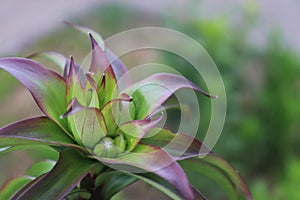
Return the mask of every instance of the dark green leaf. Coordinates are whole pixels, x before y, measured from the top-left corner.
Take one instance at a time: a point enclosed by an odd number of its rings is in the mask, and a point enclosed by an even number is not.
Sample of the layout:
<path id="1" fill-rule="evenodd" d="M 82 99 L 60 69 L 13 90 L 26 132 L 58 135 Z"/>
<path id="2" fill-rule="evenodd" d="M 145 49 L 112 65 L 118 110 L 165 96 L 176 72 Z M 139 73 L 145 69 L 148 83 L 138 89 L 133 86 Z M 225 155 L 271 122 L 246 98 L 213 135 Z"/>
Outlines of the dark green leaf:
<path id="1" fill-rule="evenodd" d="M 180 161 L 181 166 L 184 168 L 187 174 L 190 178 L 195 180 L 195 173 L 202 174 L 214 180 L 227 191 L 229 199 L 241 199 L 240 192 L 247 198 L 245 199 L 251 200 L 252 198 L 249 190 L 247 186 L 244 181 L 238 173 L 238 172 L 234 170 L 230 164 L 220 157 L 213 153 L 211 153 L 203 158 L 194 158 Z"/>
<path id="2" fill-rule="evenodd" d="M 97 187 L 95 196 L 96 195 L 100 195 L 97 197 L 101 197 L 101 199 L 109 199 L 117 193 L 129 185 L 133 183 L 138 179 L 133 176 L 130 176 L 126 173 L 119 171 L 111 171 L 99 175 L 96 179 L 95 182 L 96 187 Z"/>
<path id="3" fill-rule="evenodd" d="M 80 189 L 76 189 L 72 191 L 63 199 L 66 200 L 89 200 L 91 197 L 92 196 L 90 192 L 86 190 Z"/>
<path id="4" fill-rule="evenodd" d="M 60 157 L 58 161 L 52 170 L 48 173 L 32 183 L 33 184 L 29 184 L 20 190 L 12 199 L 13 200 L 43 199 L 44 200 L 59 200 L 64 198 L 81 180 L 88 172 L 91 168 L 97 164 L 97 162 L 83 157 L 76 150 L 70 149 L 60 153 Z"/>

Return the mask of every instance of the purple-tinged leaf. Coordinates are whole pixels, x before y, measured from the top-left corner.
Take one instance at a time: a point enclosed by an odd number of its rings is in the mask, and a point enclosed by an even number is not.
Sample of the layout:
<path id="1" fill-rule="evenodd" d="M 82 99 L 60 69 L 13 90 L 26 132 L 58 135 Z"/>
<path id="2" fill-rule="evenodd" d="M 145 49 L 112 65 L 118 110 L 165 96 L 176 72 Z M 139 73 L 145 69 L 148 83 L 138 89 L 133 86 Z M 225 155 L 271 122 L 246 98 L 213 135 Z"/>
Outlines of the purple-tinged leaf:
<path id="1" fill-rule="evenodd" d="M 82 110 L 86 109 L 86 107 L 82 106 L 78 101 L 76 98 L 74 98 L 68 103 L 67 108 L 67 112 L 66 112 L 62 115 L 59 117 L 64 118 L 65 118 L 74 114 Z"/>
<path id="2" fill-rule="evenodd" d="M 188 89 L 192 89 L 203 94 L 208 97 L 214 98 L 215 97 L 208 94 L 202 90 L 197 86 L 183 77 L 174 74 L 166 73 L 158 73 L 160 74 L 155 74 L 127 88 L 124 92 L 132 96 L 133 97 L 133 101 L 136 107 L 136 119 L 142 119 L 149 115 L 154 111 L 161 105 L 174 93 L 178 90 L 186 88 Z"/>
<path id="3" fill-rule="evenodd" d="M 129 77 L 128 76 L 124 77 L 124 76 L 128 71 L 126 67 L 121 60 L 112 53 L 109 49 L 105 47 L 104 41 L 100 34 L 96 32 L 96 31 L 89 28 L 73 24 L 66 22 L 65 23 L 73 28 L 74 28 L 85 34 L 92 35 L 96 43 L 98 43 L 102 50 L 103 51 L 104 51 L 109 62 L 113 70 L 115 76 L 117 80 L 120 80 L 122 77 L 122 84 L 126 84 L 125 88 L 130 85 L 131 82 Z"/>
<path id="4" fill-rule="evenodd" d="M 207 147 L 203 146 L 203 145 L 198 139 L 182 133 L 178 133 L 174 134 L 170 130 L 158 128 L 153 128 L 153 129 L 149 131 L 145 137 L 141 140 L 141 143 L 149 144 L 155 146 L 161 147 L 171 155 L 177 160 L 182 160 L 197 156 L 200 156 L 200 151 L 201 147 L 202 148 L 206 150 L 201 152 L 206 154 L 207 153 L 211 152 Z"/>
<path id="5" fill-rule="evenodd" d="M 28 59 L 22 58 L 0 58 L 0 67 L 11 74 L 25 86 L 31 93 L 33 97 L 42 111 L 50 118 L 58 124 L 65 130 L 68 130 L 68 127 L 66 119 L 60 119 L 60 115 L 62 115 L 65 111 L 65 101 L 64 97 L 66 92 L 66 87 L 65 80 L 61 76 L 54 72 L 44 67 L 38 63 L 34 61 Z"/>
<path id="6" fill-rule="evenodd" d="M 127 148 L 126 150 L 130 152 L 131 151 L 135 148 L 140 141 L 147 133 L 150 130 L 156 125 L 160 122 L 163 116 L 162 115 L 154 119 L 148 118 L 141 120 L 135 120 L 125 123 L 120 126 L 120 130 L 124 133 L 124 137 L 126 138 L 127 142 Z"/>
<path id="7" fill-rule="evenodd" d="M 122 61 L 118 58 L 107 48 L 105 49 L 105 53 L 109 61 L 110 62 L 113 69 L 113 71 L 117 80 L 117 81 L 121 80 L 121 83 L 123 88 L 127 88 L 131 83 L 130 77 L 127 75 L 126 74 L 128 71 L 126 67 Z M 118 89 L 120 89 L 120 86 L 118 86 Z"/>
<path id="8" fill-rule="evenodd" d="M 92 72 L 94 74 L 93 77 L 98 86 L 98 95 L 100 102 L 100 109 L 104 105 L 110 100 L 117 97 L 117 81 L 113 70 L 111 65 L 104 52 L 100 47 L 91 34 L 90 35 L 90 36 L 92 44 L 92 53 L 91 64 L 88 72 Z"/>
<path id="9" fill-rule="evenodd" d="M 5 126 L 0 129 L 0 147 L 5 147 L 23 145 L 39 145 L 58 146 L 69 147 L 77 149 L 86 152 L 84 148 L 74 144 L 73 140 L 56 124 L 53 121 L 46 117 L 36 117 L 38 118 L 33 118 L 21 121 Z"/>
<path id="10" fill-rule="evenodd" d="M 169 182 L 183 198 L 191 200 L 195 199 L 191 188 L 188 180 L 184 172 L 177 162 L 166 152 L 158 147 L 154 147 L 149 145 L 139 144 L 131 153 L 125 154 L 120 156 L 116 158 L 110 158 L 96 157 L 101 161 L 105 162 L 105 163 L 118 166 L 119 165 L 123 166 L 125 165 L 141 169 L 146 171 L 151 172 L 159 176 Z"/>
<path id="11" fill-rule="evenodd" d="M 101 75 L 109 68 L 111 67 L 110 64 L 110 63 L 105 54 L 104 51 L 99 45 L 90 32 L 89 34 L 92 46 L 92 55 L 91 62 L 90 66 L 89 71 L 90 72 Z M 100 80 L 96 80 L 97 82 Z"/>
<path id="12" fill-rule="evenodd" d="M 83 177 L 85 177 L 89 170 L 99 163 L 89 159 L 83 157 L 75 150 L 70 149 L 60 153 L 60 157 L 58 161 L 54 167 L 50 172 L 43 176 L 38 178 L 37 181 L 33 181 L 33 183 L 30 183 L 20 190 L 12 199 L 13 200 L 43 199 L 52 199 L 61 200 L 81 181 Z"/>

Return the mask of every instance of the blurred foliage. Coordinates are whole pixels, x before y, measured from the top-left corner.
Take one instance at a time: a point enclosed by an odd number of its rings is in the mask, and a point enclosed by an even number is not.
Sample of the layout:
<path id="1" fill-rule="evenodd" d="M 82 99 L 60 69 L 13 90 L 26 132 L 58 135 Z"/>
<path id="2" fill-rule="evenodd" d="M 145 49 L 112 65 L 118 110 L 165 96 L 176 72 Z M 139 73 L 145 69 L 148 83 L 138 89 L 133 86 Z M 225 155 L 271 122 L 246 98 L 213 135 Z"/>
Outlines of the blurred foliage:
<path id="1" fill-rule="evenodd" d="M 264 47 L 259 47 L 255 41 L 249 41 L 248 31 L 255 28 L 257 8 L 250 3 L 241 19 L 241 24 L 230 24 L 226 19 L 221 17 L 207 20 L 192 17 L 180 22 L 165 16 L 156 16 L 118 6 L 104 6 L 90 13 L 83 19 L 72 19 L 80 24 L 91 27 L 103 34 L 104 38 L 124 30 L 141 26 L 162 26 L 174 29 L 184 33 L 198 41 L 209 53 L 217 65 L 222 75 L 226 88 L 228 107 L 225 127 L 219 141 L 214 150 L 235 166 L 246 179 L 252 189 L 255 199 L 300 199 L 300 194 L 296 187 L 300 185 L 300 160 L 299 156 L 300 152 L 299 144 L 300 120 L 300 77 L 300 64 L 299 55 L 283 43 L 280 34 L 274 32 L 270 34 Z M 69 55 L 71 51 L 79 53 L 74 57 L 82 57 L 87 53 L 89 46 L 85 45 L 89 42 L 72 30 L 65 29 L 37 42 L 27 54 L 41 50 L 48 49 L 59 51 Z M 210 100 L 201 97 L 201 119 L 199 132 L 205 132 L 209 121 Z M 162 63 L 178 69 L 184 65 L 189 65 L 183 59 L 171 54 L 162 53 Z M 195 76 L 192 71 L 185 71 L 184 75 L 205 88 L 205 84 Z M 7 93 L 14 85 L 7 87 L 0 84 L 0 97 Z M 6 76 L 0 73 L 1 81 L 7 83 Z M 214 184 L 206 184 L 210 192 L 209 186 Z M 64 42 L 61 42 L 60 38 L 64 38 Z"/>

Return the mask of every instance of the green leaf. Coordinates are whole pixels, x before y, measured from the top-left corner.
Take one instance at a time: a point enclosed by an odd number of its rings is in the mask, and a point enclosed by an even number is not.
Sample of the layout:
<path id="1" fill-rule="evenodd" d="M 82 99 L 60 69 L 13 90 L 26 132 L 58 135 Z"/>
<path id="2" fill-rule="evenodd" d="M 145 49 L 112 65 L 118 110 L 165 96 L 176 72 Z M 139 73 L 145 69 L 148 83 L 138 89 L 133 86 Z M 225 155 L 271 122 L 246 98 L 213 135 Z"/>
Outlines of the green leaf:
<path id="1" fill-rule="evenodd" d="M 0 189 L 0 195 L 1 199 L 6 200 L 11 199 L 12 196 L 20 189 L 25 185 L 31 181 L 32 181 L 32 178 L 30 177 L 18 177 L 5 182 Z"/>
<path id="2" fill-rule="evenodd" d="M 86 108 L 81 106 L 77 102 L 73 107 L 74 112 L 70 111 L 67 115 L 69 118 L 69 123 L 72 130 L 73 135 L 74 135 L 77 142 L 77 143 L 82 144 L 86 147 L 90 148 L 94 148 L 94 147 L 98 142 L 99 144 L 100 139 L 106 136 L 107 134 L 107 130 L 103 116 L 100 110 L 96 108 Z M 79 108 L 76 108 L 76 106 L 79 106 Z"/>
<path id="3" fill-rule="evenodd" d="M 99 160 L 112 165 L 116 167 L 122 167 L 126 166 L 136 168 L 138 168 L 147 172 L 151 172 L 159 176 L 169 182 L 176 190 L 180 195 L 186 199 L 194 199 L 194 196 L 188 180 L 184 172 L 177 162 L 167 153 L 163 150 L 157 147 L 150 146 L 150 145 L 139 144 L 132 152 L 124 155 L 122 155 L 116 158 L 111 158 L 95 157 Z"/>
<path id="4" fill-rule="evenodd" d="M 60 157 L 58 161 L 52 170 L 48 173 L 32 183 L 22 188 L 11 200 L 20 200 L 37 199 L 50 200 L 54 199 L 59 200 L 64 198 L 82 179 L 87 174 L 89 170 L 97 164 L 97 162 L 83 157 L 76 150 L 70 149 L 60 153 Z"/>
<path id="5" fill-rule="evenodd" d="M 120 130 L 124 133 L 124 137 L 126 138 L 127 142 L 127 151 L 131 151 L 137 146 L 140 141 L 147 133 L 150 130 L 162 119 L 162 116 L 161 116 L 154 119 L 147 118 L 142 120 L 135 120 L 125 123 L 120 126 Z"/>
<path id="6" fill-rule="evenodd" d="M 39 156 L 43 158 L 43 159 L 56 160 L 58 159 L 58 153 L 53 147 L 42 145 L 20 145 L 16 146 L 13 146 L 5 148 L 0 149 L 0 156 L 2 156 L 4 154 L 16 151 L 25 150 L 26 150 L 30 153 L 28 154 L 35 152 L 39 152 Z"/>
<path id="7" fill-rule="evenodd" d="M 30 168 L 26 170 L 25 174 L 26 176 L 37 177 L 43 174 L 48 172 L 52 169 L 56 162 L 52 160 L 43 160 L 45 161 L 41 161 L 37 163 L 36 163 L 30 167 Z"/>
<path id="8" fill-rule="evenodd" d="M 68 75 L 66 79 L 66 93 L 65 98 L 67 103 L 68 103 L 74 98 L 76 98 L 80 104 L 85 105 L 86 105 L 85 92 L 85 87 L 84 83 L 81 83 L 81 82 L 78 75 L 77 70 L 76 70 L 74 65 L 75 65 L 73 58 L 71 58 L 71 60 L 69 64 L 69 72 L 67 73 Z"/>
<path id="9" fill-rule="evenodd" d="M 132 98 L 126 94 L 122 93 L 118 98 L 113 99 L 108 102 L 102 107 L 101 112 L 103 115 L 108 131 L 108 135 L 113 137 L 119 135 L 118 130 L 119 126 L 125 122 L 132 121 L 132 118 L 130 117 L 129 108 L 130 103 L 131 105 Z"/>
<path id="10" fill-rule="evenodd" d="M 203 158 L 203 162 L 204 161 L 218 168 L 226 175 L 227 175 L 232 182 L 236 189 L 244 194 L 247 199 L 247 200 L 251 200 L 252 198 L 251 193 L 247 185 L 243 179 L 240 175 L 238 171 L 237 171 L 225 160 L 216 154 L 212 153 L 209 154 Z"/>
<path id="11" fill-rule="evenodd" d="M 55 72 L 48 69 L 36 62 L 28 59 L 22 58 L 0 58 L 0 67 L 11 74 L 25 86 L 31 93 L 36 102 L 42 111 L 50 118 L 58 124 L 65 130 L 68 130 L 68 127 L 66 119 L 60 119 L 60 117 L 66 110 L 66 105 L 64 96 L 66 92 L 66 86 L 64 78 Z"/>
<path id="12" fill-rule="evenodd" d="M 178 133 L 174 134 L 170 130 L 158 128 L 153 128 L 153 129 L 149 131 L 145 137 L 141 140 L 141 143 L 149 144 L 155 146 L 161 147 L 171 155 L 177 160 L 181 160 L 197 156 L 200 156 L 200 150 L 202 148 L 206 151 L 201 151 L 203 153 L 209 153 L 210 151 L 207 147 L 203 146 L 203 144 L 197 139 L 191 136 L 182 133 Z"/>
<path id="13" fill-rule="evenodd" d="M 183 77 L 174 74 L 164 73 L 158 73 L 160 74 L 155 74 L 127 88 L 124 92 L 133 97 L 133 101 L 135 105 L 136 109 L 136 115 L 135 119 L 143 119 L 147 116 L 151 114 L 161 105 L 174 93 L 178 90 L 185 88 L 192 89 L 201 93 L 206 96 L 214 98 L 215 97 L 208 94 L 199 88 L 194 84 Z"/>
<path id="14" fill-rule="evenodd" d="M 111 171 L 104 173 L 100 174 L 96 179 L 95 182 L 96 190 L 96 194 L 99 200 L 100 199 L 107 200 L 114 196 L 117 193 L 129 185 L 133 183 L 138 179 L 134 176 L 130 176 L 126 173 L 119 171 L 117 171 L 113 170 L 115 171 Z"/>
<path id="15" fill-rule="evenodd" d="M 39 176 L 50 171 L 53 166 L 54 166 L 55 162 L 50 160 L 46 160 L 48 161 L 42 161 L 35 164 L 26 171 L 26 175 L 25 176 L 13 179 L 10 180 L 5 183 L 4 184 L 0 189 L 0 195 L 1 199 L 11 199 L 11 197 L 15 194 L 24 186 L 28 183 L 32 181 L 34 178 Z"/>
<path id="16" fill-rule="evenodd" d="M 185 170 L 187 174 L 190 178 L 195 180 L 195 173 L 202 174 L 210 178 L 215 181 L 226 190 L 228 195 L 229 199 L 241 199 L 241 192 L 247 200 L 251 200 L 252 198 L 249 190 L 246 184 L 242 178 L 237 171 L 233 169 L 233 168 L 230 164 L 220 157 L 213 153 L 211 153 L 203 158 L 195 158 L 183 160 L 179 162 Z"/>
<path id="17" fill-rule="evenodd" d="M 86 190 L 80 189 L 76 189 L 72 191 L 63 199 L 66 200 L 89 200 L 91 197 L 92 196 L 90 192 Z"/>
<path id="18" fill-rule="evenodd" d="M 36 117 L 38 118 L 33 118 L 17 122 L 6 126 L 0 129 L 0 147 L 6 147 L 24 145 L 39 145 L 58 146 L 69 147 L 77 149 L 85 152 L 85 149 L 75 144 L 71 138 L 56 124 L 53 121 L 46 117 Z"/>

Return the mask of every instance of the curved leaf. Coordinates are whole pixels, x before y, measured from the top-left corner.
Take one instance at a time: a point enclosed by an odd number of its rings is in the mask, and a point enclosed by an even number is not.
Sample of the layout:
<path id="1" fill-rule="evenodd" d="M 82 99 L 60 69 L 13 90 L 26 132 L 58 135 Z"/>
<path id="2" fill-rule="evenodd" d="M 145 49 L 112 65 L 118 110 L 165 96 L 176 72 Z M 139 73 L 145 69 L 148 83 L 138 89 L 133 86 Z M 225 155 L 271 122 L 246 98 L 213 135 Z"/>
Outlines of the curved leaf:
<path id="1" fill-rule="evenodd" d="M 88 200 L 90 199 L 92 195 L 91 194 L 88 190 L 76 189 L 72 191 L 63 199 L 66 200 Z"/>
<path id="2" fill-rule="evenodd" d="M 174 200 L 181 200 L 182 198 L 180 195 L 179 197 L 177 193 L 173 191 L 168 187 L 167 186 L 156 179 L 156 180 L 151 179 L 151 177 L 140 175 L 128 173 L 131 176 L 135 177 L 140 180 L 148 184 L 162 192 Z"/>
<path id="3" fill-rule="evenodd" d="M 56 124 L 53 121 L 46 117 L 37 117 L 17 122 L 6 126 L 0 129 L 0 147 L 6 147 L 24 145 L 39 145 L 41 144 L 51 146 L 59 146 L 70 147 L 75 148 L 84 152 L 85 149 L 75 144 L 71 138 Z"/>
<path id="4" fill-rule="evenodd" d="M 31 181 L 32 181 L 33 178 L 31 177 L 20 177 L 16 178 L 6 181 L 0 189 L 0 195 L 1 199 L 5 199 L 6 200 L 11 199 L 12 196 L 16 193 L 25 185 Z"/>
<path id="5" fill-rule="evenodd" d="M 202 158 L 194 158 L 180 161 L 181 166 L 184 168 L 188 176 L 193 177 L 195 173 L 199 173 L 204 175 L 214 180 L 221 186 L 226 190 L 229 196 L 229 199 L 241 199 L 241 192 L 245 196 L 247 200 L 251 200 L 252 198 L 249 190 L 246 184 L 242 178 L 236 170 L 234 170 L 230 164 L 220 157 L 213 153 L 211 153 Z"/>
<path id="6" fill-rule="evenodd" d="M 202 158 L 204 162 L 206 162 L 220 169 L 223 173 L 227 175 L 232 182 L 236 189 L 240 191 L 246 196 L 247 200 L 251 200 L 252 198 L 251 193 L 247 185 L 243 179 L 237 171 L 225 160 L 216 154 L 215 153 L 211 153 L 209 154 L 203 158 Z"/>
<path id="7" fill-rule="evenodd" d="M 140 141 L 147 133 L 150 130 L 158 123 L 160 122 L 163 116 L 161 114 L 161 116 L 154 119 L 148 118 L 141 120 L 135 120 L 128 122 L 125 123 L 120 126 L 120 130 L 124 133 L 124 137 L 126 138 L 127 142 L 127 151 L 132 151 L 137 145 Z"/>
<path id="8" fill-rule="evenodd" d="M 131 82 L 128 76 L 124 77 L 123 76 L 128 72 L 127 68 L 126 67 L 121 60 L 112 53 L 109 49 L 105 47 L 104 41 L 100 34 L 95 31 L 95 30 L 85 27 L 73 24 L 66 22 L 65 23 L 73 28 L 74 28 L 85 34 L 92 35 L 94 39 L 99 45 L 101 47 L 102 51 L 104 51 L 107 58 L 113 70 L 115 76 L 117 80 L 120 80 L 122 76 L 123 77 L 122 81 L 122 84 L 127 84 L 125 85 L 129 86 Z"/>
<path id="9" fill-rule="evenodd" d="M 105 137 L 107 134 L 107 129 L 104 120 L 103 116 L 100 110 L 96 108 L 87 108 L 80 105 L 75 99 L 74 103 L 75 103 L 72 108 L 65 116 L 67 116 L 73 134 L 77 143 L 82 144 L 86 147 L 92 148 L 99 142 L 101 138 Z"/>
<path id="10" fill-rule="evenodd" d="M 56 162 L 52 160 L 46 160 L 38 162 L 33 165 L 28 169 L 27 169 L 25 174 L 26 176 L 37 177 L 41 175 L 50 171 L 54 166 Z"/>
<path id="11" fill-rule="evenodd" d="M 183 198 L 192 200 L 195 199 L 191 188 L 188 180 L 184 172 L 177 162 L 167 153 L 163 150 L 157 147 L 154 147 L 149 145 L 139 144 L 132 152 L 124 155 L 122 155 L 116 158 L 109 158 L 97 157 L 99 160 L 117 167 L 124 166 L 128 166 L 141 169 L 147 172 L 151 172 L 159 176 L 169 182 Z"/>
<path id="12" fill-rule="evenodd" d="M 53 147 L 42 145 L 17 145 L 19 146 L 14 146 L 3 148 L 2 148 L 3 150 L 0 149 L 0 156 L 2 156 L 4 154 L 9 153 L 14 151 L 25 150 L 29 150 L 29 152 L 39 152 L 39 155 L 43 155 L 41 156 L 45 159 L 53 160 L 57 160 L 58 158 L 58 153 Z"/>
<path id="13" fill-rule="evenodd" d="M 160 74 L 155 74 L 127 88 L 124 92 L 133 97 L 133 101 L 136 107 L 136 119 L 142 119 L 149 115 L 154 111 L 161 105 L 174 93 L 178 90 L 185 88 L 192 89 L 201 93 L 206 96 L 214 98 L 215 97 L 208 94 L 199 88 L 194 84 L 183 77 L 174 74 L 166 73 L 158 73 Z"/>
<path id="14" fill-rule="evenodd" d="M 162 148 L 170 154 L 177 160 L 182 160 L 200 155 L 200 149 L 203 148 L 206 150 L 201 152 L 205 154 L 211 151 L 201 143 L 198 139 L 182 133 L 178 133 L 174 134 L 170 130 L 158 128 L 152 128 L 154 129 L 150 130 L 144 138 L 142 138 L 141 143 L 149 144 L 155 146 L 161 147 Z"/>
<path id="15" fill-rule="evenodd" d="M 60 153 L 60 157 L 58 161 L 54 167 L 50 172 L 43 176 L 39 178 L 31 184 L 30 183 L 26 186 L 21 189 L 11 200 L 18 200 L 39 199 L 50 200 L 54 199 L 59 200 L 64 198 L 81 180 L 88 172 L 88 171 L 98 163 L 89 159 L 82 157 L 77 151 L 70 149 Z"/>
<path id="16" fill-rule="evenodd" d="M 62 126 L 63 129 L 68 130 L 68 127 L 66 119 L 60 119 L 60 115 L 61 115 L 66 111 L 65 104 L 66 106 L 64 97 L 66 92 L 66 86 L 64 78 L 58 74 L 44 67 L 38 63 L 34 61 L 28 59 L 22 58 L 0 58 L 0 67 L 11 74 L 25 86 L 31 93 L 36 102 L 42 111 L 50 118 L 58 124 Z"/>
<path id="17" fill-rule="evenodd" d="M 100 174 L 95 180 L 96 192 L 95 192 L 98 198 L 101 197 L 101 199 L 106 200 L 110 199 L 117 193 L 137 180 L 137 178 L 133 176 L 129 176 L 129 175 L 123 172 L 114 170 L 109 172 Z"/>

